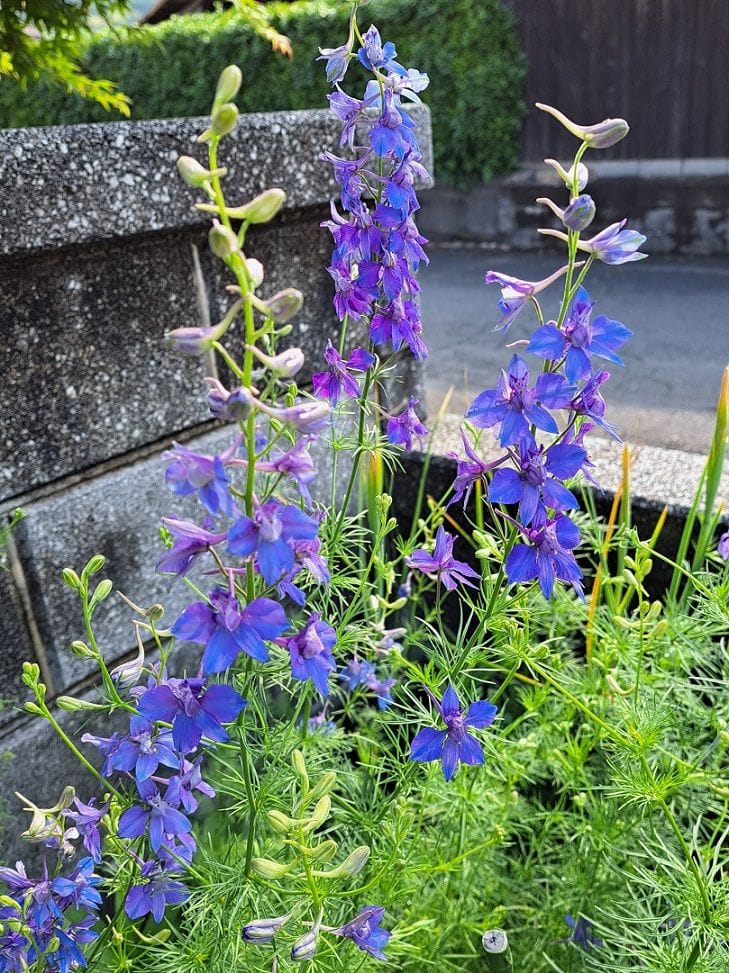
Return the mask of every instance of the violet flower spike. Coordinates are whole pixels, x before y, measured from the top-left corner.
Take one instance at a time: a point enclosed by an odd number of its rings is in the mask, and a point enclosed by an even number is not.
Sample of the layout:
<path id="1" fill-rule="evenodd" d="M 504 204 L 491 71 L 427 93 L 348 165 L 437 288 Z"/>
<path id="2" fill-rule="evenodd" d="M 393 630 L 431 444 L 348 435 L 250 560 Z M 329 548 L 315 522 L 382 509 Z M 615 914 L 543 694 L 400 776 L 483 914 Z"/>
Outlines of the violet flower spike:
<path id="1" fill-rule="evenodd" d="M 449 685 L 440 703 L 432 697 L 446 726 L 445 731 L 429 727 L 420 730 L 413 739 L 411 745 L 410 759 L 417 762 L 441 761 L 443 774 L 446 781 L 450 781 L 456 773 L 459 762 L 472 766 L 484 764 L 483 749 L 476 737 L 469 733 L 469 729 L 483 729 L 493 724 L 498 708 L 487 700 L 472 702 L 465 712 L 453 687 Z"/>

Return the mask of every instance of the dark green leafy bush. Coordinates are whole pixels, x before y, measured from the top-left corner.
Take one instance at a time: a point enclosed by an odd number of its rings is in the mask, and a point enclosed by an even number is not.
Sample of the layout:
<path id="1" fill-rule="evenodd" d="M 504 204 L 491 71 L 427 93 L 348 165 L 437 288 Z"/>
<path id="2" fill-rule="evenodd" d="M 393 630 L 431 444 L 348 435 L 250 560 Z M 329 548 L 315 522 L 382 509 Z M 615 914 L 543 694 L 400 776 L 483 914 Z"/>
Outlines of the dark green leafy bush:
<path id="1" fill-rule="evenodd" d="M 88 42 L 82 55 L 83 67 L 93 76 L 114 80 L 133 101 L 133 119 L 203 115 L 208 109 L 210 83 L 229 62 L 241 65 L 245 81 L 239 103 L 243 112 L 324 107 L 327 88 L 322 63 L 316 63 L 317 48 L 345 34 L 349 5 L 338 0 L 297 0 L 272 6 L 275 27 L 291 39 L 295 54 L 292 61 L 273 52 L 267 41 L 255 35 L 250 26 L 225 13 L 182 16 L 144 30 L 105 32 Z M 516 35 L 513 15 L 502 6 L 501 0 L 377 0 L 364 10 L 363 21 L 376 20 L 384 37 L 397 37 L 399 55 L 405 66 L 416 65 L 431 76 L 431 86 L 423 95 L 433 114 L 436 167 L 439 179 L 462 183 L 509 171 L 516 164 L 518 135 L 524 110 L 522 94 L 523 62 Z M 0 126 L 11 127 L 102 121 L 118 117 L 61 90 L 39 83 L 24 92 L 9 83 L 0 85 Z"/>

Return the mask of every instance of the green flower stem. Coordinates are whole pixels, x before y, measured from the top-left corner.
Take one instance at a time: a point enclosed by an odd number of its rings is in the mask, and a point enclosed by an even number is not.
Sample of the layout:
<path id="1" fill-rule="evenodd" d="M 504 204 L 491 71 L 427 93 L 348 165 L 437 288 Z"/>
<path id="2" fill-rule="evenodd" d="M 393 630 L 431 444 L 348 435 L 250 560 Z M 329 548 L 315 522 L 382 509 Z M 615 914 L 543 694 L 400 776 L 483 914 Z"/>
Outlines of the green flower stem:
<path id="1" fill-rule="evenodd" d="M 52 727 L 61 740 L 83 766 L 106 788 L 118 798 L 123 800 L 123 796 L 88 760 L 78 749 L 71 739 L 63 730 L 55 719 L 45 703 L 42 699 L 37 699 L 38 705 L 41 710 L 42 715 Z"/>

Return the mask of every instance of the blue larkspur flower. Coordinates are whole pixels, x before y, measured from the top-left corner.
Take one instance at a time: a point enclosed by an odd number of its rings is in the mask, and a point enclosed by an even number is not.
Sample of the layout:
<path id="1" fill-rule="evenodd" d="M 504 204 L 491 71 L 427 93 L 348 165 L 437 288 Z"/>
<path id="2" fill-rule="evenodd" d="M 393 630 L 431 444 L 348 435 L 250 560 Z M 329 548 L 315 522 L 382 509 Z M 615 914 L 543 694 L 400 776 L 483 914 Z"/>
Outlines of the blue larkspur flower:
<path id="1" fill-rule="evenodd" d="M 386 961 L 387 958 L 383 951 L 387 944 L 392 934 L 381 926 L 385 911 L 384 907 L 371 905 L 364 907 L 356 917 L 338 928 L 331 931 L 333 934 L 350 939 L 358 948 L 368 953 L 375 958 Z"/>
<path id="2" fill-rule="evenodd" d="M 145 692 L 139 700 L 138 707 L 141 714 L 148 719 L 172 724 L 172 736 L 175 747 L 182 754 L 189 753 L 197 747 L 203 735 L 214 742 L 227 742 L 229 737 L 222 724 L 232 723 L 246 704 L 246 700 L 239 696 L 231 686 L 220 684 L 208 685 L 205 679 L 199 678 L 180 679 L 172 678 Z"/>
<path id="3" fill-rule="evenodd" d="M 130 890 L 125 899 L 125 911 L 128 917 L 133 920 L 141 918 L 151 913 L 156 922 L 162 922 L 167 905 L 180 905 L 188 899 L 189 893 L 185 886 L 175 877 L 176 868 L 172 865 L 153 860 L 143 863 L 141 870 L 141 881 Z"/>
<path id="4" fill-rule="evenodd" d="M 243 516 L 235 522 L 228 532 L 228 548 L 231 554 L 246 557 L 255 554 L 259 573 L 268 584 L 274 584 L 293 569 L 295 562 L 293 541 L 315 539 L 318 531 L 318 521 L 305 513 L 297 505 L 281 503 L 275 499 L 256 506 L 253 517 Z"/>
<path id="5" fill-rule="evenodd" d="M 412 451 L 415 440 L 421 440 L 428 435 L 428 428 L 422 423 L 415 409 L 419 403 L 417 398 L 410 396 L 407 407 L 397 416 L 388 418 L 386 432 L 388 440 L 391 444 L 401 446 L 408 452 Z"/>
<path id="6" fill-rule="evenodd" d="M 197 453 L 178 443 L 173 443 L 173 449 L 165 452 L 163 457 L 168 463 L 165 475 L 166 485 L 178 496 L 187 496 L 198 493 L 201 502 L 207 511 L 214 516 L 223 513 L 233 517 L 236 513 L 235 502 L 229 491 L 229 482 L 225 467 L 227 461 L 233 456 L 241 441 L 236 438 L 229 448 L 219 456 L 212 457 Z"/>
<path id="7" fill-rule="evenodd" d="M 543 594 L 548 600 L 552 595 L 555 581 L 560 580 L 571 585 L 580 598 L 584 598 L 581 580 L 583 575 L 575 560 L 573 549 L 580 543 L 580 529 L 566 516 L 560 514 L 553 518 L 547 517 L 539 508 L 530 527 L 520 526 L 525 541 L 515 544 L 504 563 L 507 580 L 512 584 L 538 580 Z"/>
<path id="8" fill-rule="evenodd" d="M 556 511 L 578 508 L 577 498 L 560 482 L 575 477 L 587 459 L 586 449 L 573 443 L 556 443 L 550 447 L 538 446 L 530 435 L 518 443 L 518 456 L 514 457 L 518 469 L 502 468 L 495 471 L 487 492 L 491 503 L 519 504 L 518 517 L 521 523 L 528 525 L 534 518 L 540 508 L 548 507 Z"/>
<path id="9" fill-rule="evenodd" d="M 329 673 L 337 670 L 332 651 L 336 643 L 336 631 L 322 619 L 318 613 L 311 613 L 303 629 L 285 641 L 290 654 L 292 673 L 295 679 L 303 681 L 310 680 L 322 696 L 327 696 L 329 692 L 328 679 Z"/>
<path id="10" fill-rule="evenodd" d="M 202 661 L 202 670 L 205 674 L 222 672 L 231 666 L 242 651 L 258 661 L 267 662 L 269 657 L 265 641 L 274 639 L 285 631 L 289 624 L 283 609 L 277 602 L 265 597 L 256 598 L 241 608 L 236 596 L 226 589 L 216 587 L 209 597 L 209 602 L 196 602 L 187 607 L 172 626 L 172 633 L 178 640 L 194 642 L 205 646 Z"/>
<path id="11" fill-rule="evenodd" d="M 440 703 L 433 697 L 447 729 L 441 730 L 429 727 L 420 730 L 411 742 L 410 759 L 417 762 L 441 761 L 443 774 L 446 782 L 452 779 L 460 762 L 469 765 L 480 765 L 484 763 L 483 749 L 477 738 L 470 733 L 468 729 L 483 729 L 492 724 L 498 708 L 487 700 L 472 702 L 465 711 L 453 687 L 449 684 Z"/>
<path id="12" fill-rule="evenodd" d="M 497 387 L 480 393 L 466 411 L 466 418 L 475 426 L 481 428 L 499 427 L 499 441 L 502 446 L 514 445 L 530 434 L 530 424 L 548 433 L 558 434 L 558 425 L 547 409 L 554 406 L 553 386 L 546 381 L 552 376 L 541 374 L 533 387 L 529 387 L 529 370 L 525 362 L 517 355 L 513 355 L 507 371 L 502 370 Z M 559 394 L 563 398 L 566 391 L 564 385 L 560 383 Z"/>
<path id="13" fill-rule="evenodd" d="M 617 355 L 617 351 L 633 334 L 625 325 L 601 315 L 591 321 L 592 307 L 588 292 L 581 286 L 576 294 L 562 328 L 558 327 L 555 322 L 550 322 L 537 329 L 526 348 L 528 352 L 550 361 L 558 361 L 564 358 L 564 372 L 568 382 L 574 384 L 590 375 L 592 371 L 592 355 L 598 356 L 618 365 L 623 365 L 623 360 Z"/>

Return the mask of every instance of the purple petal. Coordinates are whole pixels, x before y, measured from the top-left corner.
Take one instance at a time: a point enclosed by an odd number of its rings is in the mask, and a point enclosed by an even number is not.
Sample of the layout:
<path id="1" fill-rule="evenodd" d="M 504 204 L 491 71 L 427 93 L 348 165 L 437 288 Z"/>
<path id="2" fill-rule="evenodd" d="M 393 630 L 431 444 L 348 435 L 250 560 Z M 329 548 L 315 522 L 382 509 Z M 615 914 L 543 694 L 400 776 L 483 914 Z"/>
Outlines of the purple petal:
<path id="1" fill-rule="evenodd" d="M 474 702 L 469 705 L 465 722 L 469 726 L 480 729 L 487 727 L 494 721 L 497 712 L 497 708 L 494 704 L 487 700 L 480 700 Z"/>

